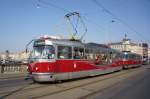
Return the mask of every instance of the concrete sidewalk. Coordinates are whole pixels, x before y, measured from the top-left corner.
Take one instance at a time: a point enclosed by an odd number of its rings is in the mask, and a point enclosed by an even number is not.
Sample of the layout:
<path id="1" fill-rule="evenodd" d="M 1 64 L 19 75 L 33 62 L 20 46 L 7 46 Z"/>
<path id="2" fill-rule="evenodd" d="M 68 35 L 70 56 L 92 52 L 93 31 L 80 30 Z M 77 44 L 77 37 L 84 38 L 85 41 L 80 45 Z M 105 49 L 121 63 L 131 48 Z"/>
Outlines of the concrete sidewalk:
<path id="1" fill-rule="evenodd" d="M 13 78 L 26 77 L 28 74 L 28 72 L 9 72 L 11 73 L 6 73 L 0 74 L 0 79 L 4 79 Z"/>

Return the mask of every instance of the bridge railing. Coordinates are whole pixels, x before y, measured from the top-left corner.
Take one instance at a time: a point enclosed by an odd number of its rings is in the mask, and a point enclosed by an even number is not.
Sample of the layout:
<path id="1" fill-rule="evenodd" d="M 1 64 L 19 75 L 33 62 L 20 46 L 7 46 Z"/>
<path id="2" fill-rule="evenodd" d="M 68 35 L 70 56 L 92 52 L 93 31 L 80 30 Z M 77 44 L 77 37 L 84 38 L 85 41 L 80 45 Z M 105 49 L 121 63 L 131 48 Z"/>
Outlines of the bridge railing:
<path id="1" fill-rule="evenodd" d="M 18 63 L 20 64 L 12 63 L 8 63 L 10 64 L 0 64 L 0 73 L 4 73 L 17 72 L 27 72 L 27 65 L 26 64 L 22 64 Z"/>

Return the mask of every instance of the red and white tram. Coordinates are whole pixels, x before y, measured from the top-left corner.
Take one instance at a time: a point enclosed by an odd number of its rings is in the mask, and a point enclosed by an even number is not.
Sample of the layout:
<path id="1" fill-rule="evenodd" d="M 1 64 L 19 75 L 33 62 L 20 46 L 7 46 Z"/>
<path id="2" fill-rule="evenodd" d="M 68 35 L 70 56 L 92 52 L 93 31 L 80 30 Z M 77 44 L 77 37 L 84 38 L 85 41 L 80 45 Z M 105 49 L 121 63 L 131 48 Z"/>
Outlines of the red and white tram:
<path id="1" fill-rule="evenodd" d="M 141 65 L 142 63 L 142 59 L 141 55 L 135 53 L 127 52 L 129 51 L 125 51 L 124 50 L 122 59 L 123 61 L 123 68 L 126 68 L 124 69 L 128 68 L 137 67 Z"/>
<path id="2" fill-rule="evenodd" d="M 55 81 L 71 79 L 97 75 L 109 73 L 120 70 L 124 67 L 127 68 L 132 62 L 132 66 L 133 65 L 140 64 L 140 58 L 135 57 L 133 60 L 129 58 L 131 53 L 123 53 L 112 49 L 106 46 L 101 44 L 91 43 L 83 43 L 77 40 L 61 39 L 54 38 L 48 37 L 41 37 L 41 38 L 34 40 L 33 49 L 33 51 L 30 56 L 29 61 L 28 69 L 34 81 L 41 82 L 51 81 Z M 139 60 L 133 63 L 133 61 L 134 59 L 138 59 Z M 135 53 L 133 56 L 137 56 Z M 131 57 L 132 59 L 132 54 Z"/>

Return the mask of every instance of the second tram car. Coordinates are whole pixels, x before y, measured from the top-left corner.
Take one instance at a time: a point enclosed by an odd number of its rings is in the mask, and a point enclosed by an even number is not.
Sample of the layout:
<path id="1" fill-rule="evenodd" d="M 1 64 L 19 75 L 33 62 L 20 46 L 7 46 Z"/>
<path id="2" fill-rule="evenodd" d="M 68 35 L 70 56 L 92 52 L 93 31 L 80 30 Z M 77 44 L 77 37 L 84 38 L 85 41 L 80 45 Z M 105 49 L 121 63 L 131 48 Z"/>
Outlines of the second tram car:
<path id="1" fill-rule="evenodd" d="M 142 59 L 141 55 L 133 53 L 126 51 L 125 52 L 124 50 L 122 59 L 123 63 L 123 68 L 127 69 L 128 68 L 137 67 L 141 65 L 142 63 Z"/>
<path id="2" fill-rule="evenodd" d="M 56 39 L 49 37 L 41 37 L 41 38 L 34 40 L 33 49 L 33 50 L 29 59 L 29 62 L 28 69 L 33 80 L 37 82 L 55 81 L 64 80 L 78 78 L 83 77 L 92 76 L 109 73 L 116 71 L 121 70 L 123 67 L 128 68 L 128 66 L 132 64 L 133 65 L 140 64 L 140 59 L 137 54 L 131 55 L 131 53 L 123 53 L 113 49 L 101 44 L 91 43 L 83 43 L 77 40 L 61 39 Z M 132 61 L 134 60 L 139 60 L 137 61 Z"/>

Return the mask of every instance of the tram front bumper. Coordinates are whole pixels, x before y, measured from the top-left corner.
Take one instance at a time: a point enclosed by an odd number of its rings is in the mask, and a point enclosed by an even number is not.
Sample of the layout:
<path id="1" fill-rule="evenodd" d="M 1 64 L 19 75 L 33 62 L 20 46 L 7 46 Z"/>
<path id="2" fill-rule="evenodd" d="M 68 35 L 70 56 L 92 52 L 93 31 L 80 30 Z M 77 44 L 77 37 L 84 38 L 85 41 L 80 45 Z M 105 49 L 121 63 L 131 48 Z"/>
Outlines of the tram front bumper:
<path id="1" fill-rule="evenodd" d="M 34 81 L 39 82 L 44 82 L 55 81 L 54 75 L 51 73 L 32 73 L 31 76 Z"/>

